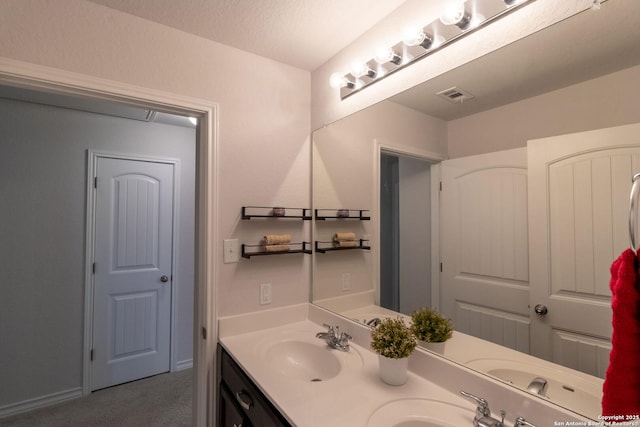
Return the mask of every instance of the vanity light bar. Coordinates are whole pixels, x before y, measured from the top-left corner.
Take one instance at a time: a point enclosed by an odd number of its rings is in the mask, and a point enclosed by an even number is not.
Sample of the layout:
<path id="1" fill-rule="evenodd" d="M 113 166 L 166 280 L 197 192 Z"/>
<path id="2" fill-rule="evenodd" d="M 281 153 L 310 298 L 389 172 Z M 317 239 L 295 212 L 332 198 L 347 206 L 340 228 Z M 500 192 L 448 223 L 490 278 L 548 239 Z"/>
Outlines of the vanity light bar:
<path id="1" fill-rule="evenodd" d="M 340 96 L 342 100 L 393 73 L 408 66 L 425 57 L 441 49 L 466 35 L 471 33 L 524 6 L 536 0 L 455 0 L 454 9 L 448 9 L 442 17 L 422 28 L 405 31 L 403 35 L 403 40 L 388 48 L 382 49 L 376 54 L 375 58 L 365 62 L 356 62 L 348 74 L 337 72 L 332 74 L 330 80 L 330 86 L 340 89 Z"/>

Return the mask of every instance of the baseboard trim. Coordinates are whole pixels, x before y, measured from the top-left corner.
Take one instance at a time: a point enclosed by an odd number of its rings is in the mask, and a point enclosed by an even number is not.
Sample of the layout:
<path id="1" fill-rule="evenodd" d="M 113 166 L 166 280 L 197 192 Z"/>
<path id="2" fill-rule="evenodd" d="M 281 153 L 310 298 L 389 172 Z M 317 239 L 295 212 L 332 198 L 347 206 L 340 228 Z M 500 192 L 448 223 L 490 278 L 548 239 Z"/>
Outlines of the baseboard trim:
<path id="1" fill-rule="evenodd" d="M 7 405 L 0 407 L 0 419 L 3 418 L 54 404 L 60 403 L 64 401 L 74 399 L 82 396 L 82 388 L 80 387 L 75 388 L 53 393 L 43 396 L 38 397 Z"/>
<path id="2" fill-rule="evenodd" d="M 179 371 L 187 369 L 193 368 L 193 359 L 189 359 L 185 360 L 176 362 L 176 371 Z"/>

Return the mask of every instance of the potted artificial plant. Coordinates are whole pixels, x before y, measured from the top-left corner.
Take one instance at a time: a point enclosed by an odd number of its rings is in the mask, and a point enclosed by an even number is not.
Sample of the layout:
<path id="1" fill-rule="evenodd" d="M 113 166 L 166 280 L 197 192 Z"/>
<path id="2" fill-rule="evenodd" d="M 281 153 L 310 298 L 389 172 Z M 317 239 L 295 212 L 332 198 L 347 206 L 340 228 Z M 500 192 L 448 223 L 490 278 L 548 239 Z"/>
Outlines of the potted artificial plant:
<path id="1" fill-rule="evenodd" d="M 372 349 L 379 355 L 379 374 L 381 379 L 386 383 L 392 385 L 401 385 L 405 383 L 407 379 L 408 359 L 409 355 L 413 352 L 416 346 L 416 338 L 411 330 L 400 317 L 396 318 L 386 318 L 380 322 L 380 324 L 373 329 L 371 333 L 372 340 L 371 345 Z"/>
<path id="2" fill-rule="evenodd" d="M 424 347 L 442 354 L 444 351 L 444 343 L 453 336 L 453 325 L 451 319 L 445 318 L 436 309 L 423 308 L 412 312 L 411 316 L 412 320 L 411 330 Z"/>

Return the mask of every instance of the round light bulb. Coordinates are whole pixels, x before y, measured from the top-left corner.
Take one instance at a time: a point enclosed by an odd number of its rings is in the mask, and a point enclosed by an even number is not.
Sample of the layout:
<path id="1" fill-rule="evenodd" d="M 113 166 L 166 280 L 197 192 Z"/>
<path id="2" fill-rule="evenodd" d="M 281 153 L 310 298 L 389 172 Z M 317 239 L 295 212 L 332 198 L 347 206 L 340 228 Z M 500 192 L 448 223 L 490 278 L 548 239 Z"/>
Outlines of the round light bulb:
<path id="1" fill-rule="evenodd" d="M 425 38 L 425 34 L 422 29 L 414 27 L 408 27 L 403 30 L 403 43 L 409 46 L 415 46 L 419 45 L 423 42 Z"/>
<path id="2" fill-rule="evenodd" d="M 440 17 L 441 22 L 446 25 L 454 25 L 460 22 L 464 18 L 465 12 L 465 1 L 458 0 L 448 4 L 443 13 Z"/>
<path id="3" fill-rule="evenodd" d="M 366 63 L 358 61 L 357 61 L 352 64 L 350 72 L 354 77 L 359 78 L 364 76 L 368 74 L 370 70 L 370 69 Z"/>
<path id="4" fill-rule="evenodd" d="M 378 50 L 374 58 L 377 63 L 382 65 L 389 62 L 393 62 L 395 64 L 399 64 L 402 60 L 401 56 L 396 53 L 393 49 L 389 48 L 385 48 Z"/>
<path id="5" fill-rule="evenodd" d="M 348 83 L 343 73 L 341 72 L 334 72 L 330 77 L 330 86 L 335 89 L 340 89 L 338 88 L 346 87 Z"/>
<path id="6" fill-rule="evenodd" d="M 383 64 L 388 62 L 392 60 L 393 58 L 393 51 L 388 48 L 384 48 L 377 51 L 375 57 L 374 56 L 375 61 L 379 64 Z"/>

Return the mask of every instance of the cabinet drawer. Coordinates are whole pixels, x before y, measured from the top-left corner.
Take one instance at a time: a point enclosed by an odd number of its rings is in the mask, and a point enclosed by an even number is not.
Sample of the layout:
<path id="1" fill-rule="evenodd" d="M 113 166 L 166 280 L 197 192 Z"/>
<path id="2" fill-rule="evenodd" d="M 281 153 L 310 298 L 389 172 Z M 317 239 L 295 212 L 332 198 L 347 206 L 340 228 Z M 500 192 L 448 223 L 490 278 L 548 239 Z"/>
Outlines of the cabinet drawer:
<path id="1" fill-rule="evenodd" d="M 219 389 L 220 396 L 218 409 L 219 413 L 217 426 L 222 427 L 251 427 L 249 422 L 247 421 L 244 413 L 238 406 L 235 399 L 228 390 L 227 386 L 222 383 Z"/>
<path id="2" fill-rule="evenodd" d="M 257 427 L 266 426 L 264 427 L 291 426 L 271 403 L 267 399 L 224 349 L 220 347 L 221 351 L 219 351 L 221 368 L 220 370 L 222 382 L 228 387 L 232 399 L 235 399 L 253 425 Z"/>

